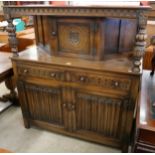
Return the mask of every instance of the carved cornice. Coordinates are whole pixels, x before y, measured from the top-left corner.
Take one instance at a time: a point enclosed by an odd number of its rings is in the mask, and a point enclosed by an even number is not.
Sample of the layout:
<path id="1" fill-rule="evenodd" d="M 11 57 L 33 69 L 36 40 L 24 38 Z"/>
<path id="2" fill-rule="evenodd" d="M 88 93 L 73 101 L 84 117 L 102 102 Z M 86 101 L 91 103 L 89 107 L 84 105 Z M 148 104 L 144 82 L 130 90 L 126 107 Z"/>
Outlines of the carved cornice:
<path id="1" fill-rule="evenodd" d="M 124 7 L 120 8 L 100 7 L 60 7 L 42 6 L 19 6 L 21 7 L 13 6 L 4 6 L 4 13 L 6 14 L 10 13 L 11 15 L 11 17 L 23 15 L 42 15 L 61 16 L 71 16 L 96 17 L 101 17 L 126 18 L 136 18 L 139 13 L 149 9 L 149 7 L 147 8 L 122 8 Z"/>

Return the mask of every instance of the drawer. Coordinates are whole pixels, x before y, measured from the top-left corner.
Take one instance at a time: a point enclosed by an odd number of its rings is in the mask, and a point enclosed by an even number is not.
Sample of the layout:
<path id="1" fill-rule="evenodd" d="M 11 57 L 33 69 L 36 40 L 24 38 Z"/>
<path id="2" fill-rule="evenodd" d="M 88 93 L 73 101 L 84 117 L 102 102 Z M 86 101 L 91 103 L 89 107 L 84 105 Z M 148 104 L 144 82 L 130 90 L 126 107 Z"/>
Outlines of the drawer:
<path id="1" fill-rule="evenodd" d="M 124 76 L 116 74 L 110 74 L 102 73 L 96 74 L 98 73 L 91 72 L 77 71 L 79 72 L 71 71 L 66 71 L 65 73 L 66 81 L 80 84 L 85 85 L 87 85 L 99 87 L 103 89 L 113 89 L 123 91 L 129 91 L 131 86 L 131 82 L 132 80 L 128 77 L 130 76 Z"/>
<path id="2" fill-rule="evenodd" d="M 25 65 L 25 66 L 23 65 L 21 66 L 17 66 L 17 72 L 18 76 L 33 77 L 40 78 L 44 78 L 53 80 L 64 81 L 64 72 L 57 69 L 49 69 L 41 67 L 33 67 Z"/>
<path id="3" fill-rule="evenodd" d="M 23 65 L 17 67 L 17 71 L 19 76 L 30 76 L 38 78 L 45 78 L 50 80 L 54 80 L 64 82 L 73 83 L 78 85 L 89 86 L 87 85 L 92 86 L 99 87 L 103 89 L 113 89 L 123 91 L 129 91 L 130 89 L 131 83 L 131 79 L 128 78 L 128 76 L 124 76 L 116 74 L 114 74 L 100 73 L 96 74 L 95 72 L 79 70 L 80 69 L 75 70 L 63 68 L 45 67 L 39 67 L 23 66 Z"/>

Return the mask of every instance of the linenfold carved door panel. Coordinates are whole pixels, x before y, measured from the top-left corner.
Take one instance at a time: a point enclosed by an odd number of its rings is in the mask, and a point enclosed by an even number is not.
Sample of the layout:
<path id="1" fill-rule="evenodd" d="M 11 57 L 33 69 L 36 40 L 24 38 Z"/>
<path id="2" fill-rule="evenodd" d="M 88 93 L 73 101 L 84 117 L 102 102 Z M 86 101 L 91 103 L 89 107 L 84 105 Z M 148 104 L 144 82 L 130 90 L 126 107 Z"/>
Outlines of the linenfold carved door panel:
<path id="1" fill-rule="evenodd" d="M 125 128 L 125 121 L 127 112 L 127 108 L 129 101 L 125 99 L 112 96 L 102 96 L 85 92 L 79 91 L 76 94 L 76 122 L 77 122 L 76 126 L 76 130 L 78 131 L 82 130 L 89 131 L 96 134 L 97 133 L 101 135 L 102 136 L 121 140 L 122 138 L 122 132 L 124 132 Z"/>
<path id="2" fill-rule="evenodd" d="M 25 102 L 27 102 L 28 107 L 29 111 L 29 115 L 31 119 L 36 120 L 43 121 L 47 122 L 52 123 L 58 126 L 63 126 L 62 106 L 61 95 L 61 89 L 54 87 L 50 87 L 37 85 L 35 84 L 26 83 L 24 84 L 25 94 Z M 18 87 L 19 91 L 19 95 L 22 90 L 22 88 L 20 91 L 20 87 Z"/>

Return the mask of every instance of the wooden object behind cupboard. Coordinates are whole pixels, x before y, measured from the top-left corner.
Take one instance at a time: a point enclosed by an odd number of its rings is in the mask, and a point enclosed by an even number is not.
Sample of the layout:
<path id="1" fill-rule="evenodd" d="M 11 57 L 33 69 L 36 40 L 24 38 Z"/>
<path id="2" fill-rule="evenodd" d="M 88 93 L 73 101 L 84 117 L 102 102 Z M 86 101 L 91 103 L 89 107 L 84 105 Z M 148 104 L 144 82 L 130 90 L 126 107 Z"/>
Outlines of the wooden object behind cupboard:
<path id="1" fill-rule="evenodd" d="M 146 50 L 143 61 L 143 68 L 147 70 L 152 70 L 151 59 L 152 61 L 153 55 L 153 47 L 151 44 L 150 46 L 146 48 Z"/>
<path id="2" fill-rule="evenodd" d="M 138 103 L 136 123 L 136 127 L 135 138 L 134 143 L 133 152 L 142 153 L 146 153 L 146 152 L 150 153 L 154 153 L 155 151 L 155 93 L 154 95 L 155 87 L 155 78 L 150 76 L 150 71 L 148 70 L 144 70 L 142 78 L 141 88 L 139 96 Z"/>
<path id="3" fill-rule="evenodd" d="M 14 42 L 11 42 L 12 48 L 14 55 L 12 59 L 14 71 L 17 81 L 19 95 L 25 126 L 28 129 L 32 124 L 56 132 L 116 147 L 122 149 L 122 151 L 127 151 L 130 138 L 135 102 L 138 92 L 141 71 L 140 58 L 143 52 L 145 40 L 145 29 L 146 15 L 142 16 L 150 7 L 129 7 L 125 8 L 119 7 L 90 7 L 86 6 L 80 7 L 73 6 L 59 7 L 44 6 L 40 7 L 32 6 L 18 6 L 10 5 L 4 7 L 4 12 L 12 18 L 21 14 L 30 15 L 34 15 L 35 23 L 35 28 L 37 47 L 31 48 L 23 52 L 18 55 Z M 130 56 L 134 47 L 134 65 Z M 16 40 L 15 36 L 11 36 L 14 31 L 8 31 L 12 40 Z M 12 27 L 10 17 L 9 20 L 10 24 L 9 28 Z M 139 35 L 144 36 L 143 39 L 139 39 Z M 140 26 L 138 30 L 137 33 L 137 26 Z"/>

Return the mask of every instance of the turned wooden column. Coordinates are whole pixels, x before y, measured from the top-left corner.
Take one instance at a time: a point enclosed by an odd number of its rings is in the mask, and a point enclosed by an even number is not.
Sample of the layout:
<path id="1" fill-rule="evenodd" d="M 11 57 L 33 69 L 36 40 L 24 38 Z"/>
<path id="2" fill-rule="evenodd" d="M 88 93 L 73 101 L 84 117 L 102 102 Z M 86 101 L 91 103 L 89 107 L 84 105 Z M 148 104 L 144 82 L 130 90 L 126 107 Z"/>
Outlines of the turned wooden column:
<path id="1" fill-rule="evenodd" d="M 9 43 L 11 50 L 11 51 L 13 54 L 13 56 L 18 56 L 18 41 L 16 37 L 16 29 L 14 25 L 13 24 L 13 19 L 9 18 L 11 19 L 7 19 L 8 23 L 7 30 L 9 39 Z"/>
<path id="2" fill-rule="evenodd" d="M 144 13 L 145 12 L 139 12 L 138 15 L 138 32 L 136 36 L 136 41 L 133 54 L 134 58 L 133 59 L 133 69 L 132 67 L 133 72 L 135 72 L 139 73 L 140 71 L 141 62 L 141 58 L 143 57 L 145 50 L 147 36 L 146 29 L 147 22 L 147 18 Z"/>
<path id="3" fill-rule="evenodd" d="M 11 13 L 9 9 L 5 8 L 3 8 L 4 16 L 5 14 L 5 17 L 6 21 L 7 19 L 8 25 L 6 29 L 8 33 L 8 36 L 9 40 L 8 38 L 10 49 L 11 47 L 11 51 L 13 54 L 13 56 L 18 56 L 18 41 L 16 37 L 16 28 L 13 24 L 13 18 L 11 18 Z M 4 5 L 14 5 L 14 3 L 12 2 L 9 3 L 9 1 L 3 2 Z"/>

